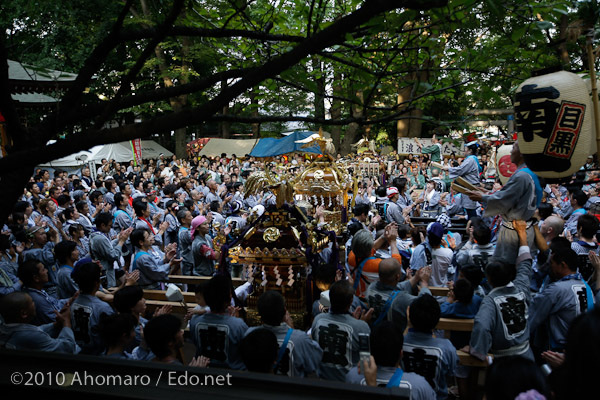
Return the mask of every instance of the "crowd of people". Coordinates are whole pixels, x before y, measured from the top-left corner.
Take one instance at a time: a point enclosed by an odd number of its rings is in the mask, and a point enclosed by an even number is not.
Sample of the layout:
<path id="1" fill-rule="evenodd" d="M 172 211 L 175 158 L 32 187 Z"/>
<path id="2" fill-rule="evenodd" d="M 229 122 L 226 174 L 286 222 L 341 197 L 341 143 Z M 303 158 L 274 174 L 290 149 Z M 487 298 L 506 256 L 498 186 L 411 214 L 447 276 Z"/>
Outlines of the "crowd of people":
<path id="1" fill-rule="evenodd" d="M 409 388 L 413 399 L 476 398 L 476 370 L 459 363 L 457 349 L 490 365 L 485 388 L 487 399 L 566 399 L 581 396 L 591 387 L 595 361 L 600 355 L 595 335 L 600 334 L 600 312 L 594 306 L 600 298 L 599 196 L 600 182 L 593 158 L 566 184 L 547 184 L 528 169 L 516 142 L 510 156 L 517 169 L 509 181 L 502 186 L 486 143 L 466 142 L 464 155 L 443 157 L 440 141 L 434 136 L 431 147 L 417 142 L 420 154 L 350 155 L 336 161 L 353 168 L 366 161 L 380 165 L 373 174 L 350 171 L 358 177 L 357 191 L 349 195 L 354 205 L 346 239 L 346 258 L 339 267 L 330 263 L 331 252 L 321 254 L 321 265 L 310 272 L 322 293 L 312 306 L 312 324 L 307 331 L 295 327 L 279 291 L 267 291 L 258 299 L 258 312 L 264 325 L 249 328 L 243 317 L 244 304 L 253 287 L 248 283 L 234 289 L 226 263 L 216 268 L 216 261 L 226 259 L 212 240 L 222 231 L 231 241 L 250 224 L 248 217 L 275 206 L 275 194 L 266 187 L 260 194 L 244 195 L 244 184 L 251 173 L 269 168 L 273 174 L 300 173 L 311 163 L 304 155 L 291 154 L 274 161 L 232 156 L 146 160 L 140 165 L 104 160 L 93 172 L 87 165 L 75 172 L 36 170 L 0 234 L 0 346 L 13 349 L 30 349 L 177 364 L 186 326 L 197 351 L 189 366 L 226 368 L 380 386 Z M 175 274 L 212 277 L 206 283 L 187 288 L 195 291 L 198 306 L 179 319 L 168 306 L 146 313 L 145 289 L 161 289 Z M 441 317 L 475 319 L 472 332 L 453 332 L 449 340 L 436 327 Z M 452 182 L 459 177 L 478 189 L 456 192 Z M 310 219 L 320 220 L 323 210 L 302 208 Z M 448 287 L 447 296 L 433 296 L 430 287 Z M 464 235 L 451 230 L 462 221 L 467 221 Z M 426 226 L 412 222 L 418 217 L 429 222 Z"/>

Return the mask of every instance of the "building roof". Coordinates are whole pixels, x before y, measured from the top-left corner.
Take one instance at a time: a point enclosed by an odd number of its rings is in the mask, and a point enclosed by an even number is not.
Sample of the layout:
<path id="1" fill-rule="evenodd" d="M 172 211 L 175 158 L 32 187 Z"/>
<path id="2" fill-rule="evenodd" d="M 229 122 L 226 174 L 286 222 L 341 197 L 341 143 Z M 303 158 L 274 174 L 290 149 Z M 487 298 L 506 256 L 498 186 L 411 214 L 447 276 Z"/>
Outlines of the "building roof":
<path id="1" fill-rule="evenodd" d="M 9 85 L 12 94 L 51 94 L 65 90 L 75 82 L 77 75 L 72 73 L 44 68 L 36 67 L 11 60 L 7 60 L 8 64 Z M 28 98 L 25 102 L 38 102 L 47 103 L 49 99 L 45 97 L 38 97 L 36 98 Z M 18 101 L 22 100 L 12 97 Z"/>

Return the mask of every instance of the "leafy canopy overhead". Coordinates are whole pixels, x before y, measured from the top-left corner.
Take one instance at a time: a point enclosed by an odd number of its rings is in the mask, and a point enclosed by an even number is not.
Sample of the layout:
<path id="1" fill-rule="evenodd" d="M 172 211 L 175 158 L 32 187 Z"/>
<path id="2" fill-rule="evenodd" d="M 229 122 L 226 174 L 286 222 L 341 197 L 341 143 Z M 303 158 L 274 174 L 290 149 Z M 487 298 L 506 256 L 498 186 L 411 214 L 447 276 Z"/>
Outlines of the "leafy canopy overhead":
<path id="1" fill-rule="evenodd" d="M 580 37 L 564 38 L 568 25 L 579 18 L 577 2 L 441 0 L 422 1 L 292 0 L 125 1 L 69 2 L 13 0 L 1 6 L 0 22 L 10 27 L 3 36 L 6 57 L 26 63 L 80 74 L 79 92 L 69 91 L 56 111 L 20 128 L 42 148 L 48 139 L 64 136 L 75 141 L 65 148 L 71 152 L 94 142 L 121 140 L 186 127 L 193 130 L 207 124 L 225 121 L 243 123 L 301 121 L 312 126 L 344 126 L 353 123 L 394 133 L 396 120 L 414 117 L 413 110 L 425 110 L 418 118 L 427 122 L 427 130 L 441 124 L 456 128 L 464 122 L 464 111 L 473 108 L 502 108 L 510 106 L 514 88 L 535 69 L 566 63 L 559 51 L 563 45 L 570 55 L 566 68 L 578 71 L 586 70 Z M 44 160 L 65 153 L 44 151 Z M 142 124 L 130 123 L 132 114 L 142 118 Z M 111 121 L 123 125 L 119 128 L 106 128 Z M 341 109 L 333 119 L 329 114 L 334 107 Z M 173 99 L 186 97 L 175 109 Z M 327 112 L 317 112 L 320 104 Z"/>

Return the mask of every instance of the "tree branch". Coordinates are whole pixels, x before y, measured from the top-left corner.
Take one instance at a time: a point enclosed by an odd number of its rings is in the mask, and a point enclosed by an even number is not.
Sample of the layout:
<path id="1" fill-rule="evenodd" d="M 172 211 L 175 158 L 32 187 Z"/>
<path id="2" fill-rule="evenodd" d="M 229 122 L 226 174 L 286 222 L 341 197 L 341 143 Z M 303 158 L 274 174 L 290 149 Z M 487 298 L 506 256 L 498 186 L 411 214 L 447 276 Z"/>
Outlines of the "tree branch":
<path id="1" fill-rule="evenodd" d="M 334 95 L 330 95 L 324 92 L 319 93 L 315 93 L 314 91 L 296 83 L 287 80 L 279 77 L 272 78 L 273 79 L 284 84 L 285 85 L 302 91 L 308 93 L 314 93 L 328 99 L 333 99 L 342 101 L 362 106 L 359 102 L 350 98 L 341 96 Z"/>
<path id="2" fill-rule="evenodd" d="M 322 125 L 347 125 L 351 123 L 356 123 L 360 125 L 368 125 L 373 123 L 372 121 L 361 117 L 350 117 L 336 120 L 324 118 L 300 116 L 278 116 L 274 115 L 254 116 L 244 116 L 228 114 L 218 114 L 211 117 L 209 120 L 213 122 L 233 122 L 249 124 L 255 123 L 278 122 L 304 122 Z M 402 114 L 406 113 L 408 109 L 403 109 Z"/>
<path id="3" fill-rule="evenodd" d="M 311 36 L 311 31 L 312 17 L 314 9 L 315 1 L 317 0 L 311 0 L 307 23 L 307 27 L 306 31 L 307 37 Z"/>
<path id="4" fill-rule="evenodd" d="M 323 57 L 347 66 L 363 71 L 372 75 L 376 75 L 377 73 L 371 70 L 367 67 L 344 59 L 327 52 L 319 52 L 318 54 Z"/>
<path id="5" fill-rule="evenodd" d="M 167 33 L 169 28 L 175 21 L 183 9 L 184 0 L 175 0 L 171 11 L 162 24 L 156 29 L 156 35 L 144 49 L 134 65 L 129 71 L 125 77 L 121 80 L 119 88 L 117 92 L 107 105 L 101 115 L 95 119 L 96 126 L 99 126 L 106 122 L 107 119 L 114 114 L 123 95 L 131 91 L 131 84 L 148 59 L 155 49 L 164 38 Z"/>
<path id="6" fill-rule="evenodd" d="M 275 34 L 271 34 L 261 31 L 253 31 L 241 29 L 216 29 L 198 28 L 182 26 L 174 26 L 168 30 L 167 36 L 184 36 L 195 37 L 218 38 L 234 38 L 238 37 L 261 40 L 268 41 L 300 42 L 306 39 L 305 37 L 292 35 Z M 156 27 L 142 29 L 132 29 L 122 32 L 120 36 L 120 40 L 125 41 L 131 41 L 151 38 L 155 35 Z"/>
<path id="7" fill-rule="evenodd" d="M 74 134 L 65 139 L 61 139 L 50 145 L 12 153 L 0 159 L 0 168 L 3 174 L 31 167 L 64 157 L 79 151 L 91 148 L 98 145 L 113 143 L 147 137 L 157 133 L 168 132 L 181 126 L 186 126 L 197 122 L 195 116 L 199 111 L 199 107 L 151 119 L 140 123 L 130 124 L 115 128 L 97 130 L 93 129 L 79 134 Z M 405 113 L 410 112 L 410 108 L 406 108 L 392 116 L 368 121 L 363 118 L 349 118 L 337 120 L 333 120 L 309 117 L 293 116 L 268 116 L 248 117 L 217 114 L 203 120 L 206 121 L 226 121 L 247 123 L 301 121 L 325 125 L 346 125 L 353 122 L 363 125 L 376 123 L 382 121 L 388 121 L 395 118 L 406 119 L 415 117 L 399 117 Z"/>
<path id="8" fill-rule="evenodd" d="M 127 0 L 127 2 L 121 11 L 110 32 L 102 42 L 97 46 L 86 60 L 83 66 L 79 71 L 74 83 L 63 97 L 59 105 L 57 113 L 50 114 L 40 125 L 44 127 L 42 141 L 45 142 L 53 137 L 66 126 L 66 122 L 77 116 L 79 108 L 81 96 L 85 88 L 89 86 L 89 83 L 94 75 L 106 59 L 111 51 L 116 47 L 119 42 L 118 38 L 120 30 L 132 4 L 133 0 Z"/>
<path id="9" fill-rule="evenodd" d="M 6 171 L 23 168 L 65 156 L 82 149 L 88 149 L 96 145 L 146 137 L 153 133 L 169 131 L 185 126 L 199 124 L 211 118 L 233 99 L 266 79 L 277 75 L 298 63 L 310 54 L 314 54 L 334 44 L 344 40 L 345 34 L 354 27 L 359 26 L 378 14 L 392 9 L 412 6 L 419 9 L 430 8 L 446 2 L 441 0 L 433 0 L 426 2 L 379 0 L 366 0 L 359 9 L 341 18 L 284 54 L 273 59 L 246 74 L 241 80 L 226 88 L 217 96 L 200 107 L 188 109 L 165 116 L 157 117 L 147 121 L 118 128 L 93 130 L 80 134 L 75 134 L 52 145 L 34 148 L 27 152 L 17 152 L 0 160 L 0 170 Z"/>
<path id="10" fill-rule="evenodd" d="M 235 12 L 231 15 L 228 18 L 223 25 L 223 29 L 227 28 L 226 27 L 233 18 L 244 11 L 247 6 L 247 4 L 245 1 L 241 8 L 238 8 L 236 3 L 235 2 L 229 1 L 230 5 L 235 8 Z"/>
<path id="11" fill-rule="evenodd" d="M 131 124 L 115 128 L 98 130 L 94 129 L 70 136 L 51 145 L 10 154 L 0 160 L 0 170 L 7 172 L 26 167 L 33 167 L 39 164 L 57 159 L 97 145 L 113 143 L 147 137 L 153 134 L 172 131 L 177 128 L 209 121 L 224 121 L 248 123 L 279 122 L 299 121 L 325 125 L 347 125 L 351 123 L 356 123 L 360 125 L 368 125 L 406 119 L 431 120 L 425 117 L 403 116 L 414 108 L 410 103 L 422 97 L 428 96 L 468 82 L 469 80 L 445 88 L 429 92 L 410 100 L 399 104 L 391 108 L 379 108 L 384 110 L 397 109 L 403 105 L 409 103 L 409 105 L 387 116 L 373 119 L 367 119 L 363 117 L 353 117 L 336 120 L 310 117 L 294 116 L 242 116 L 215 114 L 206 117 L 202 116 L 206 107 L 192 108 L 176 113 L 150 119 L 141 123 Z"/>
<path id="12" fill-rule="evenodd" d="M 254 68 L 246 68 L 242 69 L 230 70 L 216 73 L 204 79 L 191 82 L 186 84 L 146 91 L 121 99 L 115 108 L 119 110 L 136 106 L 151 102 L 156 102 L 166 100 L 173 97 L 194 93 L 208 88 L 223 80 L 240 77 L 245 73 L 251 72 Z M 80 114 L 79 120 L 91 117 L 99 112 L 104 105 L 100 104 L 97 104 L 84 108 Z"/>

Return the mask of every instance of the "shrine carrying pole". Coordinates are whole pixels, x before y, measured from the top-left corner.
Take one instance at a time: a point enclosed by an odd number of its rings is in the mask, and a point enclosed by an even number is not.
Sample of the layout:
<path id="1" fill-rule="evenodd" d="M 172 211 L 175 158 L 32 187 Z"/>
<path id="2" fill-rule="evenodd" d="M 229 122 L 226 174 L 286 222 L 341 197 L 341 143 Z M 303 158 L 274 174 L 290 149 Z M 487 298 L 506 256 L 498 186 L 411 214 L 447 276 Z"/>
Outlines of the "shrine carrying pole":
<path id="1" fill-rule="evenodd" d="M 598 91 L 596 78 L 595 65 L 595 56 L 593 46 L 593 41 L 594 31 L 591 29 L 587 36 L 587 51 L 589 67 L 589 74 L 591 82 L 593 107 L 595 127 L 596 139 L 596 144 L 597 160 L 600 161 L 600 121 L 599 110 Z"/>

